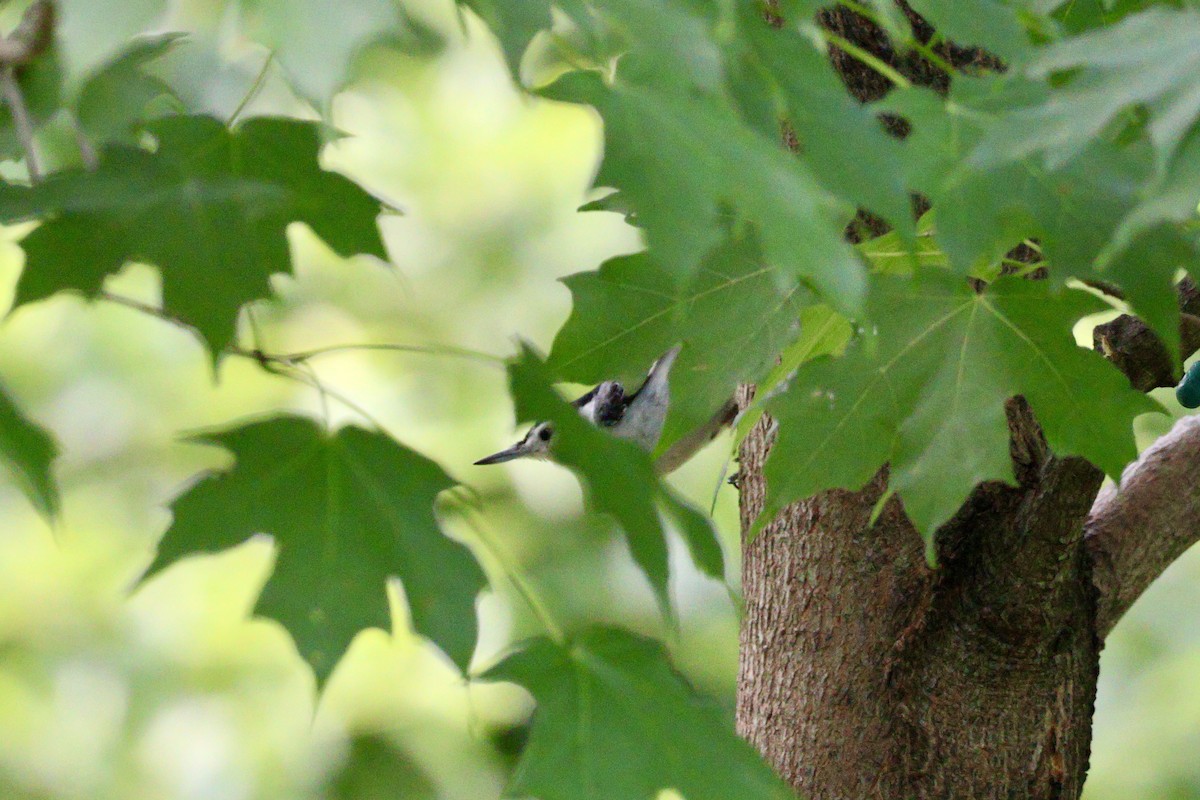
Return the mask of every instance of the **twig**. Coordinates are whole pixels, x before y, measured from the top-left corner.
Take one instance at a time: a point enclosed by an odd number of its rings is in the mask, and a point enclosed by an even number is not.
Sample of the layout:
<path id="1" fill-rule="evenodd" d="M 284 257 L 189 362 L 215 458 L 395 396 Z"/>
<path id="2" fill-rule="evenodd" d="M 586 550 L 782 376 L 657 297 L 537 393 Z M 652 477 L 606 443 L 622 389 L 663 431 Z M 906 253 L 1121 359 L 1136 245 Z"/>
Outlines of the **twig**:
<path id="1" fill-rule="evenodd" d="M 565 640 L 565 633 L 552 616 L 548 607 L 505 549 L 493 536 L 482 516 L 473 510 L 469 505 L 464 503 L 459 506 L 464 511 L 463 516 L 467 523 L 476 534 L 477 539 L 484 548 L 495 560 L 501 570 L 541 624 L 550 638 L 561 645 Z"/>
<path id="2" fill-rule="evenodd" d="M 128 307 L 156 318 L 193 333 L 198 333 L 198 329 L 194 325 L 179 317 L 173 315 L 159 307 L 133 299 L 114 294 L 106 290 L 102 290 L 96 293 L 97 298 Z"/>
<path id="3" fill-rule="evenodd" d="M 438 345 L 416 345 L 381 343 L 365 343 L 361 344 L 344 344 L 332 345 L 294 353 L 275 355 L 271 357 L 281 361 L 295 362 L 308 360 L 325 355 L 342 352 L 365 351 L 386 351 L 449 356 L 501 364 L 506 363 L 504 358 L 487 353 L 466 348 Z"/>
<path id="4" fill-rule="evenodd" d="M 256 340 L 256 347 L 248 349 L 231 344 L 222 350 L 226 354 L 251 359 L 263 364 L 269 362 L 291 367 L 321 356 L 341 352 L 369 351 L 399 352 L 462 358 L 488 363 L 505 364 L 505 358 L 476 350 L 442 345 L 414 345 L 395 343 L 345 343 L 290 353 L 277 354 L 264 351 Z M 129 307 L 186 330 L 194 333 L 198 330 L 193 324 L 156 306 L 102 290 L 95 295 L 101 299 Z M 260 332 L 255 330 L 255 338 L 260 341 Z"/>
<path id="5" fill-rule="evenodd" d="M 0 73 L 0 81 L 5 101 L 8 105 L 12 114 L 17 135 L 24 152 L 30 183 L 39 183 L 42 177 L 35 148 L 33 124 L 13 66 L 5 65 Z"/>
<path id="6" fill-rule="evenodd" d="M 232 127 L 238 118 L 249 104 L 260 92 L 265 82 L 269 67 L 273 60 L 274 56 L 274 51 L 269 51 L 256 78 L 243 98 L 227 120 L 226 127 Z"/>
<path id="7" fill-rule="evenodd" d="M 823 28 L 817 28 L 818 35 L 828 44 L 836 47 L 864 65 L 872 69 L 901 89 L 911 89 L 913 84 L 900 72 L 876 56 L 841 36 Z"/>
<path id="8" fill-rule="evenodd" d="M 99 158 L 96 150 L 92 143 L 88 138 L 77 117 L 72 114 L 70 118 L 71 125 L 82 161 L 85 167 L 88 171 L 95 171 L 99 164 Z"/>

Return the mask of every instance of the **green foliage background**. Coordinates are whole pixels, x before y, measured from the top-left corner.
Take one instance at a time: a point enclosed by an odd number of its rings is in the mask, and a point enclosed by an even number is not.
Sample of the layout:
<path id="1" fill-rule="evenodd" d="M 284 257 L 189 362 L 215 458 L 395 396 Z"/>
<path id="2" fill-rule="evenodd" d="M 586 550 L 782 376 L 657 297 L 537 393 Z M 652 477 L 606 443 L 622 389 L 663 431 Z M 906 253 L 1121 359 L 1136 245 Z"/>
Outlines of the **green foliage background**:
<path id="1" fill-rule="evenodd" d="M 96 142 L 137 144 L 133 121 L 168 110 L 250 118 L 277 113 L 318 120 L 322 162 L 405 214 L 384 213 L 381 252 L 361 230 L 341 235 L 272 193 L 284 211 L 238 231 L 261 248 L 253 263 L 284 270 L 233 303 L 268 294 L 236 332 L 241 347 L 291 354 L 343 343 L 410 343 L 424 351 L 336 351 L 306 362 L 331 395 L 262 370 L 252 357 L 213 358 L 234 328 L 205 304 L 207 286 L 171 284 L 171 271 L 135 264 L 102 281 L 105 290 L 196 319 L 205 339 L 127 306 L 29 287 L 30 215 L 52 215 L 31 240 L 56 259 L 107 213 L 122 227 L 121 210 L 79 203 L 88 182 L 70 126 L 49 112 L 37 140 L 44 163 L 77 183 L 1 197 L 0 289 L 5 309 L 27 299 L 0 327 L 0 377 L 21 410 L 57 440 L 57 496 L 32 470 L 0 488 L 0 796 L 19 798 L 370 798 L 404 787 L 403 797 L 497 798 L 506 785 L 550 798 L 579 796 L 578 776 L 594 776 L 595 797 L 654 791 L 662 765 L 642 751 L 649 740 L 687 769 L 664 778 L 689 797 L 723 796 L 721 780 L 766 797 L 779 789 L 726 734 L 736 668 L 737 496 L 720 480 L 734 442 L 727 435 L 643 502 L 671 506 L 679 536 L 632 515 L 621 530 L 594 509 L 626 490 L 578 457 L 594 506 L 567 470 L 541 462 L 478 470 L 469 463 L 509 442 L 516 419 L 557 414 L 544 375 L 585 382 L 618 374 L 628 379 L 676 340 L 701 344 L 680 358 L 679 402 L 667 436 L 704 417 L 729 386 L 767 373 L 782 347 L 786 369 L 767 376 L 768 386 L 809 355 L 841 349 L 852 332 L 834 313 L 880 302 L 836 225 L 850 202 L 869 205 L 901 229 L 862 250 L 881 271 L 906 273 L 912 262 L 984 274 L 1014 235 L 1042 237 L 1050 260 L 1082 274 L 1104 259 L 1130 286 L 1131 301 L 1162 331 L 1175 324 L 1162 299 L 1177 261 L 1126 274 L 1110 241 L 1078 241 L 1077 231 L 1118 226 L 1128 243 L 1195 213 L 1163 164 L 1194 147 L 1195 135 L 1150 126 L 1147 145 L 1116 155 L 1082 141 L 1122 112 L 1072 95 L 1063 120 L 1017 121 L 1015 131 L 1058 131 L 1049 143 L 931 113 L 929 93 L 897 90 L 887 101 L 902 112 L 930 114 L 914 136 L 937 137 L 947 125 L 976 161 L 947 188 L 940 163 L 918 160 L 869 125 L 865 111 L 808 77 L 826 67 L 808 48 L 798 64 L 779 59 L 780 43 L 761 38 L 731 55 L 673 25 L 647 26 L 635 3 L 610 2 L 632 44 L 659 59 L 619 93 L 589 75 L 565 74 L 543 37 L 518 61 L 549 5 L 472 4 L 501 35 L 443 1 L 243 2 L 239 19 L 222 0 L 64 0 L 55 79 L 28 88 L 32 105 L 67 103 Z M 437 630 L 416 609 L 417 585 L 377 595 L 358 635 L 273 604 L 267 577 L 289 575 L 271 540 L 245 537 L 273 513 L 319 516 L 283 494 L 268 510 L 196 500 L 173 522 L 165 506 L 205 470 L 236 470 L 229 452 L 204 445 L 203 436 L 284 409 L 339 425 L 369 416 L 412 450 L 436 461 L 420 483 L 431 496 L 454 481 L 467 485 L 438 498 L 437 524 L 479 557 L 490 583 L 479 604 L 479 643 L 468 669 L 525 685 L 462 679 L 466 632 Z M 1200 630 L 1192 622 L 1200 560 L 1180 561 L 1120 626 L 1105 651 L 1089 797 L 1200 797 L 1198 766 Z M 1166 200 L 1113 196 L 1101 220 L 1055 216 L 1042 181 L 1074 171 L 1137 176 Z M 908 466 L 896 488 L 928 502 L 917 521 L 929 532 L 977 478 L 1001 476 L 1005 465 L 985 462 L 930 491 L 925 454 L 903 444 L 871 456 Z M 904 380 L 938 389 L 911 399 L 912 413 L 870 422 L 889 431 L 961 402 L 990 411 L 1026 377 L 979 375 L 970 395 L 938 396 L 957 361 Z M 1005 3 L 985 1 L 990 23 L 957 15 L 952 2 L 913 4 L 944 21 L 947 31 L 1019 60 L 1027 44 Z M 779 97 L 739 97 L 746 126 L 718 103 L 684 103 L 680 89 L 718 92 L 714 58 L 776 75 Z M 775 103 L 825 112 L 796 131 L 823 169 L 800 167 L 772 148 Z M 906 229 L 906 186 L 958 200 L 938 222 L 938 249 L 926 250 L 928 225 Z M 800 445 L 821 461 L 779 503 L 873 469 Z M 1015 81 L 998 100 L 964 80 L 964 105 L 1021 101 L 1037 116 L 1045 88 Z M 1086 64 L 1095 51 L 1065 45 L 1030 62 L 1029 76 Z M 127 256 L 228 261 L 197 229 L 190 248 L 164 256 L 132 241 Z M 1065 19 L 1080 30 L 1150 4 L 1093 2 Z M 714 513 L 726 560 L 721 566 L 677 496 Z M 1193 96 L 1188 82 L 1167 93 L 1135 81 L 1139 99 L 1165 114 Z M 289 636 L 311 624 L 302 645 L 324 636 L 347 651 L 336 672 Z M 1048 396 L 1038 414 L 1068 416 L 1098 398 L 1069 392 Z M 137 584 L 167 529 L 186 539 L 146 584 Z M 587 200 L 636 213 L 657 260 L 640 255 L 640 235 L 619 212 L 576 213 Z M 1095 459 L 1114 472 L 1132 452 L 1132 441 L 1113 432 Z M 1032 223 L 988 204 L 998 184 L 1038 213 Z M 611 198 L 591 185 L 629 182 L 647 168 L 661 170 L 670 190 L 633 183 Z M 1088 81 L 1125 85 L 1141 64 L 1101 64 Z M 1161 58 L 1187 61 L 1198 46 L 1178 25 Z M 248 209 L 216 203 L 202 218 L 215 226 L 240 222 Z M 218 184 L 248 177 L 236 156 L 201 176 Z M 545 370 L 532 354 L 506 373 L 518 334 L 549 357 Z M 603 52 L 605 31 L 580 24 L 579 54 Z M 875 163 L 839 163 L 835 140 L 872 151 Z M 723 228 L 730 209 L 762 223 L 759 237 Z M 658 702 L 665 713 L 638 718 L 639 737 L 612 736 L 631 715 Z M 1163 414 L 1137 418 L 1140 446 L 1170 425 Z M 47 442 L 19 440 L 20 464 L 45 462 Z M 561 730 L 584 718 L 583 748 L 560 748 Z M 523 766 L 514 766 L 534 699 L 540 704 Z M 697 701 L 666 669 L 666 658 L 713 702 Z M 846 359 L 881 357 L 860 330 Z M 544 88 L 541 98 L 517 91 L 508 67 Z M 616 720 L 580 713 L 596 697 L 606 712 L 632 702 Z M 994 434 L 997 422 L 982 411 L 962 423 Z M 1073 308 L 1049 321 L 1063 330 L 1091 308 Z M 1145 409 L 1128 396 L 1111 429 Z M 227 513 L 207 541 L 187 530 Z M 677 622 L 661 616 L 668 571 Z M 787 319 L 799 312 L 808 327 L 793 343 Z M 648 168 L 644 152 L 686 154 Z M 186 30 L 176 43 L 130 37 Z M 804 404 L 775 409 L 813 421 Z M 933 451 L 956 443 L 920 434 Z M 3 176 L 20 181 L 20 165 L 6 161 Z M 1087 131 L 1073 123 L 1086 110 L 1096 121 Z M 737 303 L 716 302 L 737 280 Z M 94 294 L 102 275 L 72 287 Z M 608 783 L 630 763 L 629 785 Z M 571 292 L 588 299 L 571 319 Z M 1033 163 L 1040 180 L 1013 179 Z M 1097 362 L 1071 375 L 1085 385 Z M 61 506 L 53 527 L 38 512 Z M 215 552 L 169 562 L 191 548 Z M 0 9 L 10 27 L 22 7 Z M 608 625 L 660 639 L 659 646 Z M 720 312 L 719 328 L 697 324 Z"/>

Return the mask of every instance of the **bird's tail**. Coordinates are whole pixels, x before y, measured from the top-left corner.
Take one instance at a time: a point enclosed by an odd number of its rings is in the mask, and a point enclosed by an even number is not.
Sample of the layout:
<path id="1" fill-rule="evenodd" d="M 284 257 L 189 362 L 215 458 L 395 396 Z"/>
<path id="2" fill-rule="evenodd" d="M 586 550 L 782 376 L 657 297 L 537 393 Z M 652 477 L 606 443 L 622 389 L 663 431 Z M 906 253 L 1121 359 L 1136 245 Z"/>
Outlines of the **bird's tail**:
<path id="1" fill-rule="evenodd" d="M 672 444 L 655 462 L 655 468 L 658 473 L 665 475 L 677 469 L 717 436 L 723 429 L 733 423 L 738 413 L 738 408 L 735 400 L 731 397 L 705 424 L 693 430 Z"/>

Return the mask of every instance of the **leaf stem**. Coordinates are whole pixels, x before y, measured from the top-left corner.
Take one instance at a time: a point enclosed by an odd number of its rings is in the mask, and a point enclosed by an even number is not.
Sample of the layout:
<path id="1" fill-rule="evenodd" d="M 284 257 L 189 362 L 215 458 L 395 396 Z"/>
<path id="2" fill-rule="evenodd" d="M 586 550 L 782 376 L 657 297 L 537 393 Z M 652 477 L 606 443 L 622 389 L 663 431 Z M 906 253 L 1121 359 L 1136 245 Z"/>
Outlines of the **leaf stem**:
<path id="1" fill-rule="evenodd" d="M 72 114 L 69 118 L 84 167 L 89 171 L 95 171 L 99 164 L 99 158 L 96 149 L 81 126 L 77 117 Z"/>
<path id="2" fill-rule="evenodd" d="M 908 89 L 912 88 L 912 83 L 902 74 L 876 56 L 841 36 L 823 28 L 817 28 L 818 33 L 825 42 L 842 50 L 848 55 L 892 82 L 897 88 Z"/>
<path id="3" fill-rule="evenodd" d="M 269 50 L 260 70 L 247 92 L 227 120 L 226 126 L 231 128 L 246 108 L 260 92 L 265 84 L 269 67 L 274 58 L 274 52 Z"/>
<path id="4" fill-rule="evenodd" d="M 17 78 L 14 65 L 5 65 L 0 72 L 0 88 L 13 116 L 15 129 L 25 155 L 26 165 L 30 181 L 35 184 L 41 181 L 42 176 L 35 147 L 33 126 L 31 117 Z"/>
<path id="5" fill-rule="evenodd" d="M 479 542 L 493 558 L 516 592 L 520 595 L 554 643 L 563 644 L 566 639 L 565 633 L 555 620 L 548 607 L 533 586 L 526 578 L 504 546 L 493 536 L 482 516 L 465 504 L 460 507 L 464 510 L 464 517 L 475 533 Z"/>
<path id="6" fill-rule="evenodd" d="M 287 361 L 304 361 L 332 353 L 360 351 L 378 351 L 401 352 L 458 357 L 491 363 L 504 364 L 506 359 L 488 353 L 467 348 L 441 345 L 419 345 L 380 343 L 364 343 L 360 344 L 349 343 L 321 347 L 289 354 L 283 354 L 268 356 L 274 360 Z"/>

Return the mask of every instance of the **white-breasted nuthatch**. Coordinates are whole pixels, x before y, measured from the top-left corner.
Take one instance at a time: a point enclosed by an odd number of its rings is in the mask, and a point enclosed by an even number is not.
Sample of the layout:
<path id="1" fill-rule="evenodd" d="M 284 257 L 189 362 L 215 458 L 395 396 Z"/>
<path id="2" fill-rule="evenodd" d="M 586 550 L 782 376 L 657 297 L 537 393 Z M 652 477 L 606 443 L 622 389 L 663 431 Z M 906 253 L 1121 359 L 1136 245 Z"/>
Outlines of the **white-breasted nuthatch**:
<path id="1" fill-rule="evenodd" d="M 649 452 L 656 447 L 661 436 L 669 405 L 669 373 L 682 347 L 677 345 L 656 360 L 651 367 L 643 384 L 634 393 L 627 393 L 618 381 L 604 381 L 576 400 L 572 404 L 586 420 L 617 437 L 631 441 Z M 496 464 L 520 458 L 550 458 L 555 432 L 551 422 L 537 422 L 521 441 L 506 449 L 479 460 L 476 465 Z"/>

